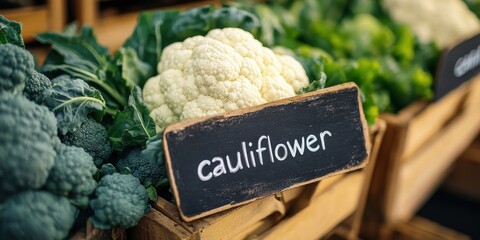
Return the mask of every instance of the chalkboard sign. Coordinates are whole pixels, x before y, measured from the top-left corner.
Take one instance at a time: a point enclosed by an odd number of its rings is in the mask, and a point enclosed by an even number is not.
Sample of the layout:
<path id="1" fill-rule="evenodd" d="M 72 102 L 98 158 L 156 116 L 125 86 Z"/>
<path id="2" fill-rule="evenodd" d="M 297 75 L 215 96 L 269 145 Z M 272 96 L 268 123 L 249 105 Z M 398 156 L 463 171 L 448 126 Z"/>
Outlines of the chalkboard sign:
<path id="1" fill-rule="evenodd" d="M 435 100 L 439 100 L 450 91 L 456 88 L 463 83 L 469 80 L 480 72 L 480 34 L 478 34 L 458 44 L 451 48 L 444 50 L 440 61 L 435 83 Z"/>
<path id="2" fill-rule="evenodd" d="M 169 126 L 164 132 L 164 147 L 169 176 L 178 207 L 184 220 L 189 221 L 244 203 L 336 174 L 354 170 L 365 166 L 368 161 L 370 142 L 361 104 L 358 87 L 353 82 L 263 105 L 231 112 L 210 118 L 185 122 Z"/>

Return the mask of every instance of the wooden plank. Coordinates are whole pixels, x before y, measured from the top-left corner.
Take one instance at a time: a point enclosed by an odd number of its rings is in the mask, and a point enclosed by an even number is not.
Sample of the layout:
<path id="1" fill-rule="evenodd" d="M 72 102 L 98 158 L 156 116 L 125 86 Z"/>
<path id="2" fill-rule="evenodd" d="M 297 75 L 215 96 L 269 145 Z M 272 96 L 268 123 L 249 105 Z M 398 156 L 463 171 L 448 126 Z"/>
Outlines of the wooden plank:
<path id="1" fill-rule="evenodd" d="M 479 183 L 480 169 L 480 142 L 475 142 L 460 156 L 453 169 L 451 173 L 443 185 L 450 191 L 480 202 L 480 187 Z"/>
<path id="2" fill-rule="evenodd" d="M 395 240 L 467 240 L 471 238 L 464 234 L 436 223 L 424 218 L 416 216 L 410 221 L 406 222 L 401 222 L 394 226 L 394 227 L 389 238 Z"/>
<path id="3" fill-rule="evenodd" d="M 479 114 L 471 111 L 465 111 L 460 114 L 431 141 L 426 145 L 414 156 L 399 169 L 399 176 L 398 185 L 392 185 L 392 190 L 396 192 L 392 203 L 387 211 L 387 219 L 393 222 L 410 218 L 432 192 L 441 182 L 448 169 L 455 160 L 466 148 L 473 140 L 480 129 L 480 122 L 478 118 Z"/>
<path id="4" fill-rule="evenodd" d="M 64 28 L 66 23 L 67 17 L 67 11 L 66 4 L 65 0 L 49 0 L 47 1 L 48 5 L 48 27 L 49 31 L 63 31 Z"/>
<path id="5" fill-rule="evenodd" d="M 191 234 L 188 230 L 183 227 L 178 225 L 176 222 L 164 215 L 154 209 L 152 210 L 144 215 L 144 216 L 136 226 L 129 230 L 129 238 L 136 240 L 162 240 L 166 239 L 173 240 L 182 240 L 191 239 Z"/>
<path id="6" fill-rule="evenodd" d="M 432 139 L 439 130 L 450 120 L 461 111 L 463 102 L 469 89 L 470 84 L 467 83 L 461 86 L 450 94 L 439 101 L 431 104 L 426 108 L 411 119 L 409 121 L 406 136 L 404 149 L 399 157 L 401 161 L 406 161 L 427 142 Z"/>
<path id="7" fill-rule="evenodd" d="M 356 172 L 349 173 L 336 184 L 332 185 L 329 189 L 315 199 L 306 207 L 301 211 L 291 216 L 284 219 L 267 232 L 258 237 L 262 239 L 317 239 L 324 235 L 353 212 L 357 206 L 361 191 L 361 187 L 365 176 L 360 170 Z"/>

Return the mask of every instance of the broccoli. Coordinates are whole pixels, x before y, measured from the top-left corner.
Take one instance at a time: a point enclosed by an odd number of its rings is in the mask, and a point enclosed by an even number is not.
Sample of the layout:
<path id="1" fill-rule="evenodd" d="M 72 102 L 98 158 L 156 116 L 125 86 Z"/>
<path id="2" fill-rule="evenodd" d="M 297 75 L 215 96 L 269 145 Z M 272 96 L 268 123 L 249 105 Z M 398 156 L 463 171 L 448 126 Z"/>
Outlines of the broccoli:
<path id="1" fill-rule="evenodd" d="M 57 136 L 57 128 L 55 116 L 46 107 L 38 105 L 28 100 L 22 95 L 14 95 L 9 92 L 5 92 L 0 95 L 0 160 L 0 196 L 4 197 L 9 194 L 23 190 L 40 188 L 46 181 L 50 170 L 53 167 L 56 154 L 56 149 L 59 147 L 60 141 Z"/>
<path id="2" fill-rule="evenodd" d="M 122 170 L 120 169 L 129 168 L 131 174 L 139 179 L 141 183 L 147 185 L 151 184 L 152 185 L 157 186 L 164 177 L 165 169 L 158 164 L 154 164 L 154 162 L 149 160 L 142 152 L 142 149 L 139 147 L 135 147 L 126 153 L 126 155 L 119 160 L 116 164 L 117 169 Z"/>
<path id="3" fill-rule="evenodd" d="M 125 174 L 113 173 L 114 174 L 104 176 L 100 181 L 95 191 L 96 198 L 90 201 L 90 206 L 94 212 L 94 216 L 90 218 L 94 225 L 100 229 L 109 229 L 113 226 L 128 228 L 135 226 L 144 214 L 145 212 L 149 210 L 148 199 L 146 190 L 137 178 L 129 174 Z"/>
<path id="4" fill-rule="evenodd" d="M 52 85 L 50 79 L 44 75 L 40 73 L 35 70 L 33 70 L 33 72 L 30 78 L 26 79 L 25 88 L 23 93 L 29 100 L 37 102 L 37 97 L 41 95 L 42 92 L 46 89 L 50 88 Z"/>
<path id="5" fill-rule="evenodd" d="M 75 146 L 83 148 L 87 153 L 91 155 L 96 166 L 101 166 L 101 164 L 111 156 L 112 150 L 110 143 L 107 137 L 107 131 L 104 126 L 96 122 L 93 118 L 88 118 L 86 122 L 82 124 L 79 128 L 72 132 L 68 132 L 64 135 L 60 137 L 63 143 L 70 146 Z"/>
<path id="6" fill-rule="evenodd" d="M 12 44 L 8 43 L 0 45 L 0 92 L 7 91 L 11 92 L 15 94 L 21 94 L 25 87 L 25 83 L 27 79 L 31 77 L 34 66 L 34 61 L 32 56 L 27 50 Z"/>
<path id="7" fill-rule="evenodd" d="M 84 208 L 88 206 L 89 197 L 94 191 L 96 186 L 96 182 L 93 176 L 98 171 L 93 162 L 92 157 L 81 148 L 62 144 L 57 152 L 55 163 L 48 177 L 45 187 L 48 190 L 59 195 L 64 196 L 70 199 L 71 203 L 79 207 Z"/>
<path id="8" fill-rule="evenodd" d="M 75 220 L 77 209 L 69 203 L 68 199 L 45 191 L 34 191 L 28 190 L 9 197 L 3 204 L 0 210 L 0 236 L 4 239 L 62 239 L 66 238 Z"/>

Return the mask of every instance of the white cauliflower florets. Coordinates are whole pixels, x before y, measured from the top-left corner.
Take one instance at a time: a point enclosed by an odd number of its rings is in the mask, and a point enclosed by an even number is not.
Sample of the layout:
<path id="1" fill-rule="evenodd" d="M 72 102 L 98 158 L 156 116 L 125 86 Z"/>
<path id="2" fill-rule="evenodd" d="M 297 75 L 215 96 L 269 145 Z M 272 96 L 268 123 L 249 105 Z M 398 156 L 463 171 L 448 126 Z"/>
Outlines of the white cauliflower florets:
<path id="1" fill-rule="evenodd" d="M 467 6 L 463 1 L 459 0 L 385 0 L 384 5 L 393 18 L 397 21 L 405 24 L 412 28 L 413 32 L 418 36 L 421 41 L 426 42 L 434 41 L 442 48 L 446 47 L 456 41 L 478 32 L 480 29 L 480 23 L 475 14 L 469 10 Z"/>
<path id="2" fill-rule="evenodd" d="M 197 36 L 189 38 L 182 42 L 172 44 L 164 49 L 158 67 L 159 75 L 151 78 L 146 82 L 143 91 L 143 98 L 157 127 L 158 132 L 162 131 L 167 125 L 184 120 L 212 115 L 290 97 L 309 84 L 308 78 L 301 64 L 291 56 L 275 54 L 272 50 L 265 47 L 249 33 L 241 29 L 236 28 L 212 29 L 205 37 Z"/>

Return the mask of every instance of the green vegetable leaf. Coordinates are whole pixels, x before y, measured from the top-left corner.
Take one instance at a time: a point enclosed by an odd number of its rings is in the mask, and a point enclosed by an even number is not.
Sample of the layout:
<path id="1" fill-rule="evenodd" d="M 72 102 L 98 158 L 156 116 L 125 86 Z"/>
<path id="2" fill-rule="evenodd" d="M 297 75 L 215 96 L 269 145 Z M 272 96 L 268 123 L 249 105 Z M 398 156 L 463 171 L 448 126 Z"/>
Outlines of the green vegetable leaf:
<path id="1" fill-rule="evenodd" d="M 84 27 L 78 35 L 74 34 L 74 27 L 70 27 L 66 33 L 47 32 L 37 35 L 37 40 L 43 43 L 52 45 L 52 49 L 47 56 L 45 63 L 41 70 L 51 77 L 59 76 L 61 74 L 67 74 L 73 77 L 79 78 L 85 81 L 99 89 L 106 100 L 106 104 L 111 108 L 118 109 L 127 104 L 127 98 L 130 90 L 124 82 L 113 81 L 117 79 L 109 76 L 116 75 L 118 70 L 112 62 L 108 54 L 108 49 L 98 44 L 94 35 L 91 27 Z"/>
<path id="2" fill-rule="evenodd" d="M 100 92 L 94 88 L 90 86 L 84 81 L 80 79 L 71 79 L 67 76 L 62 76 L 52 80 L 52 87 L 43 91 L 39 101 L 50 109 L 54 113 L 57 120 L 58 128 L 61 134 L 65 134 L 69 131 L 73 131 L 83 123 L 87 121 L 88 113 L 95 112 L 103 116 L 106 107 L 105 102 Z"/>
<path id="3" fill-rule="evenodd" d="M 153 76 L 153 71 L 152 67 L 139 59 L 134 49 L 130 48 L 122 48 L 116 53 L 115 57 L 117 66 L 121 69 L 121 78 L 125 83 L 127 87 L 132 88 L 137 85 L 138 86 L 143 86 L 146 80 Z"/>
<path id="4" fill-rule="evenodd" d="M 0 15 L 0 44 L 4 44 L 9 43 L 16 45 L 23 48 L 25 47 L 21 33 L 22 28 L 20 23 L 14 21 L 10 21 L 7 19 L 2 15 Z"/>
<path id="5" fill-rule="evenodd" d="M 177 10 L 172 10 L 170 11 L 165 11 L 145 12 L 141 13 L 138 19 L 137 24 L 131 36 L 126 41 L 123 46 L 125 47 L 134 49 L 137 54 L 139 59 L 152 67 L 154 72 L 156 72 L 156 67 L 160 60 L 160 58 L 163 48 L 175 40 L 171 39 L 170 27 L 173 21 L 178 15 L 180 12 Z"/>
<path id="6" fill-rule="evenodd" d="M 150 201 L 156 202 L 158 197 L 157 192 L 154 186 L 152 185 L 150 185 L 146 187 L 147 194 Z"/>
<path id="7" fill-rule="evenodd" d="M 141 90 L 137 85 L 132 91 L 128 101 L 128 106 L 121 112 L 117 112 L 114 118 L 112 125 L 108 127 L 108 131 L 109 139 L 112 144 L 112 148 L 117 151 L 122 151 L 124 148 L 139 145 L 144 145 L 152 137 L 156 134 L 155 129 L 155 124 L 149 115 L 149 111 L 143 102 L 141 96 Z"/>
<path id="8" fill-rule="evenodd" d="M 168 186 L 169 182 L 167 169 L 165 165 L 164 155 L 163 148 L 163 143 L 162 134 L 158 134 L 150 138 L 146 143 L 146 147 L 143 151 L 142 149 L 142 154 L 145 156 L 147 160 L 151 162 L 152 164 L 159 165 L 163 172 L 162 175 L 161 179 L 156 183 L 152 183 L 156 187 L 161 187 Z"/>

